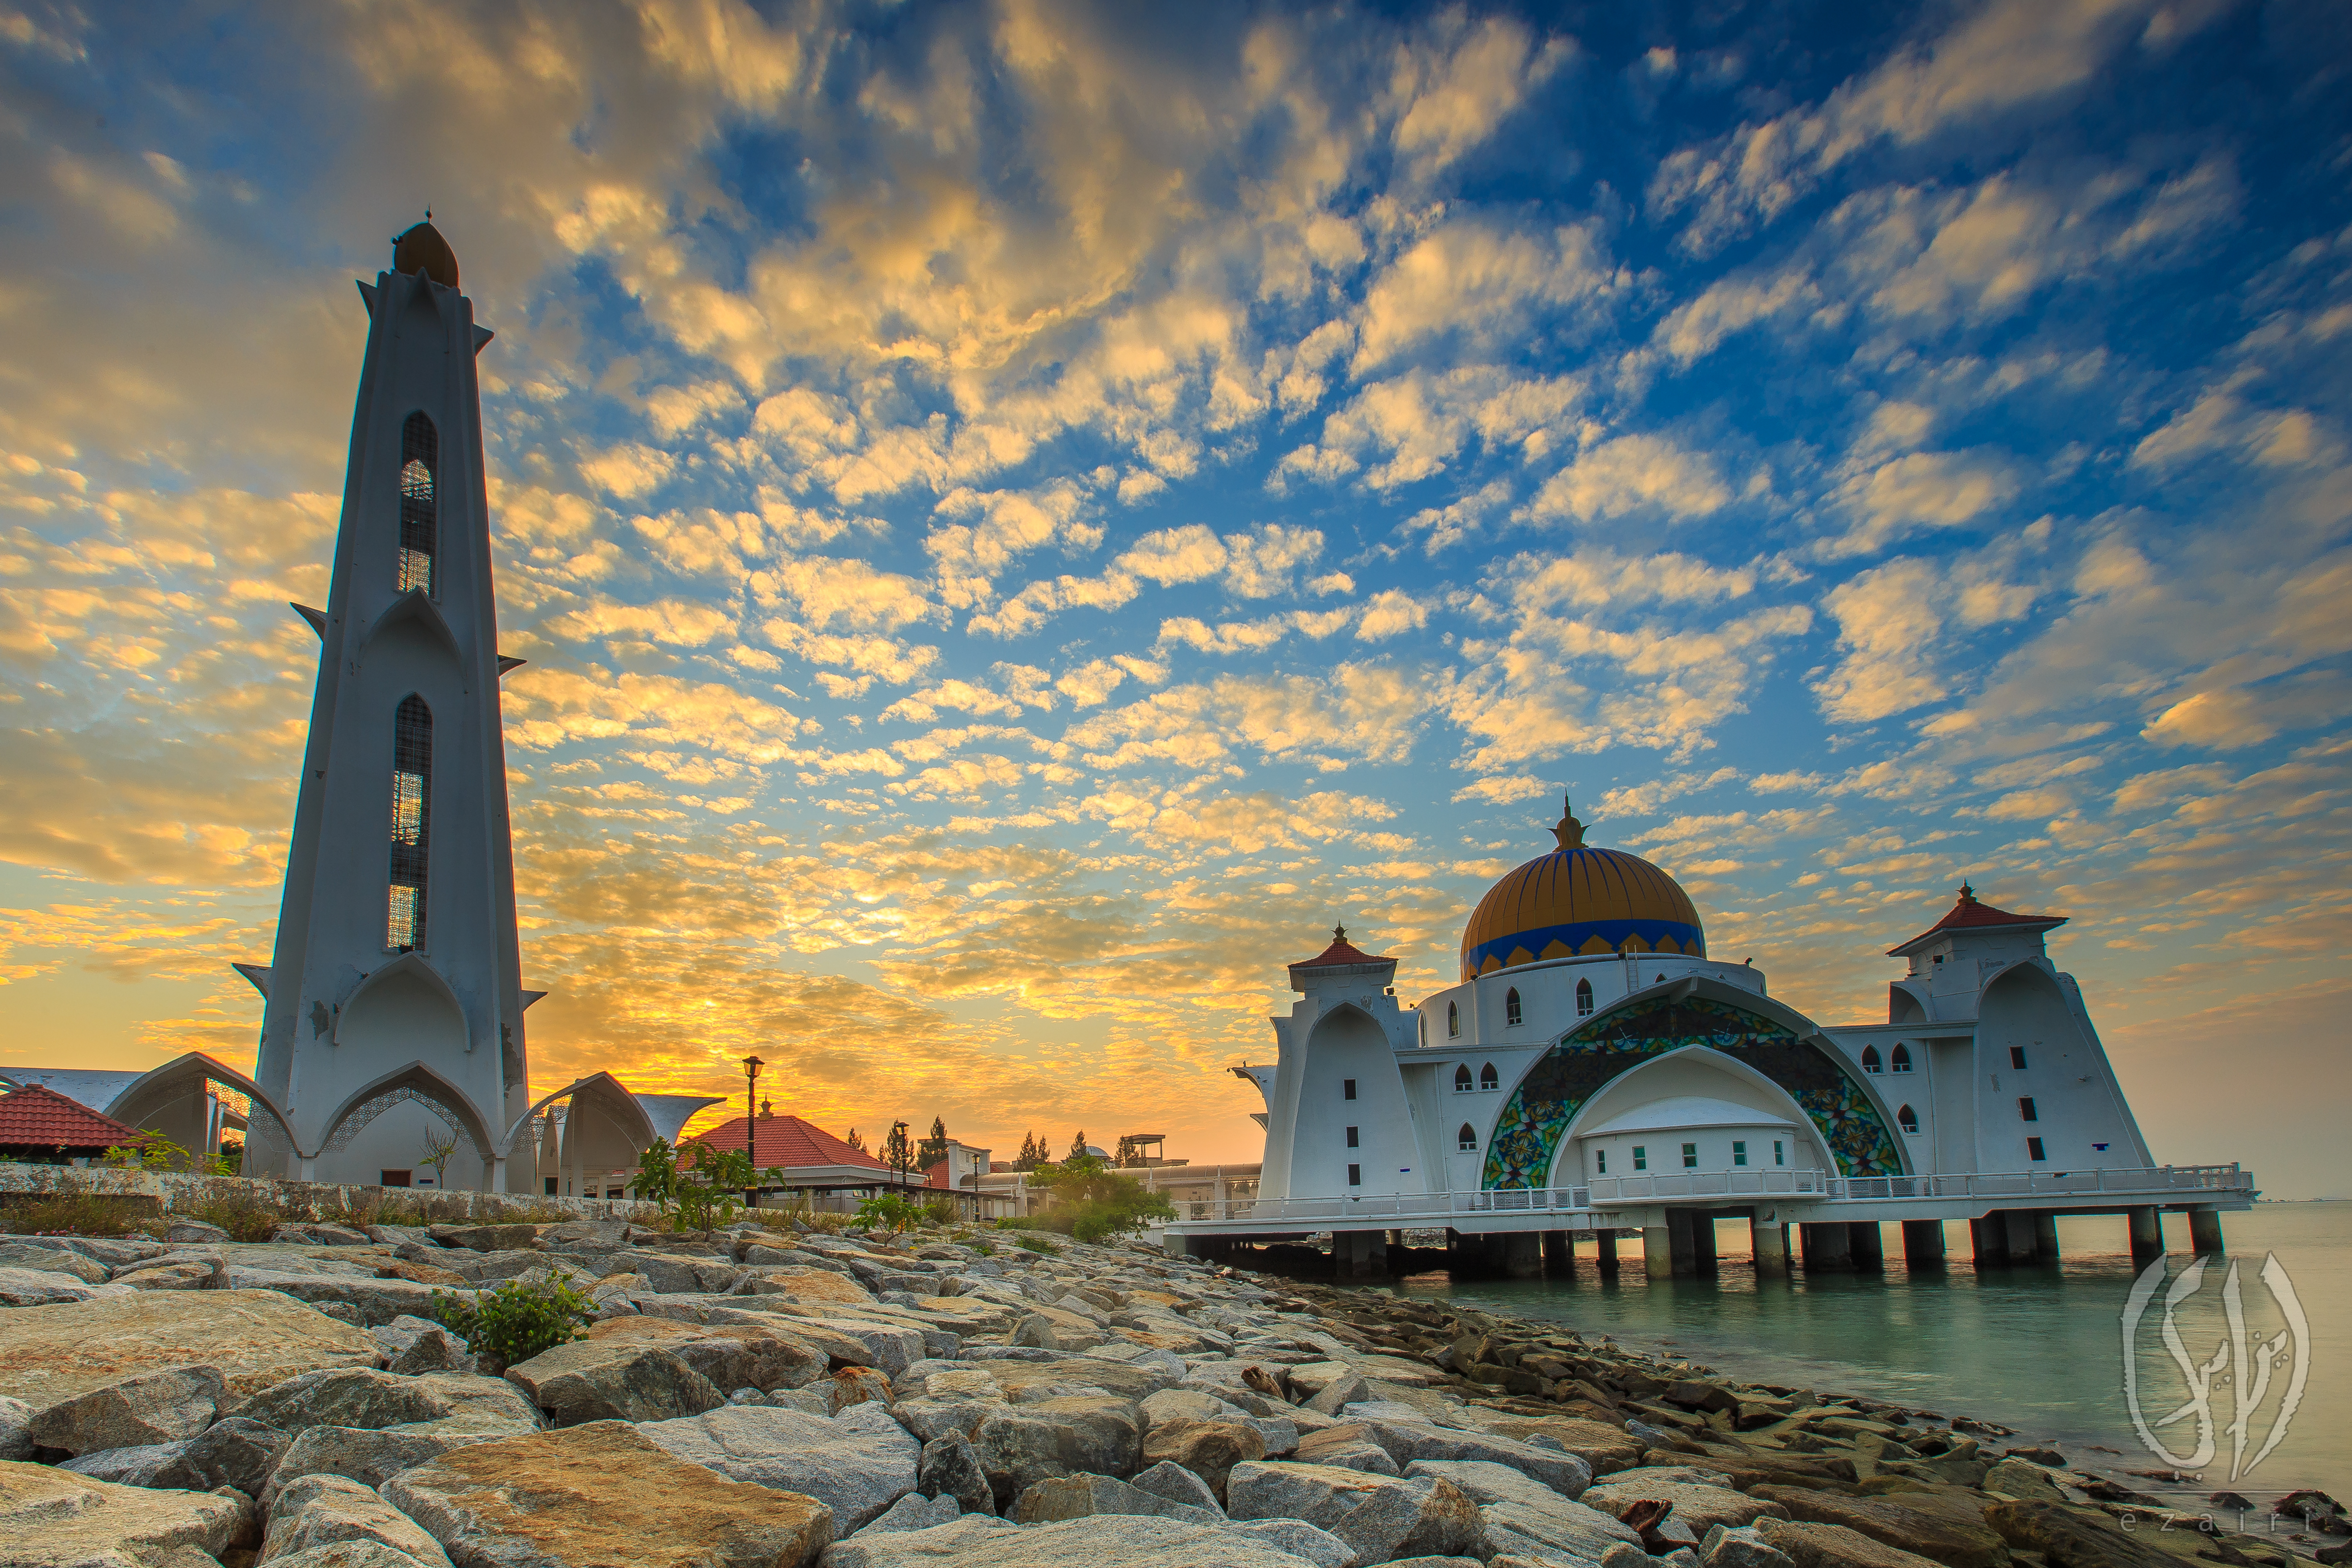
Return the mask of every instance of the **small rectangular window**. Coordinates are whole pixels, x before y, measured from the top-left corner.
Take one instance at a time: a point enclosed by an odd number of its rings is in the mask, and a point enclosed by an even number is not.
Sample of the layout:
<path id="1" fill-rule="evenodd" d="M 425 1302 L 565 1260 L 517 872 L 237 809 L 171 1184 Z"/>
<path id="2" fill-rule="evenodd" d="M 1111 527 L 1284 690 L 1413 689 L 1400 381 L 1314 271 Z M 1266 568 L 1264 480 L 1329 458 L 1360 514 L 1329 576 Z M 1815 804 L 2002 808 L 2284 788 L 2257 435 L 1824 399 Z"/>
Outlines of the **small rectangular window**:
<path id="1" fill-rule="evenodd" d="M 1785 1164 L 1784 1145 L 1781 1140 L 1774 1140 L 1773 1146 L 1775 1166 L 1780 1166 Z"/>
<path id="2" fill-rule="evenodd" d="M 544 1195 L 551 1197 L 559 1196 L 559 1178 L 552 1176 L 544 1177 Z"/>
<path id="3" fill-rule="evenodd" d="M 1748 1162 L 1747 1145 L 1745 1142 L 1735 1140 L 1732 1145 L 1733 1163 L 1735 1166 L 1746 1166 Z"/>
<path id="4" fill-rule="evenodd" d="M 2043 1139 L 2038 1137 L 2029 1137 L 2027 1144 L 2030 1160 L 2036 1162 L 2041 1162 L 2046 1159 Z"/>
<path id="5" fill-rule="evenodd" d="M 1342 1096 L 1344 1101 L 1354 1101 L 1357 1097 L 1357 1081 L 1353 1079 L 1345 1079 L 1342 1084 Z"/>
<path id="6" fill-rule="evenodd" d="M 1348 1172 L 1348 1185 L 1353 1186 L 1361 1185 L 1361 1166 L 1357 1164 L 1349 1164 L 1347 1168 Z"/>
<path id="7" fill-rule="evenodd" d="M 1606 1149 L 1596 1150 L 1596 1166 L 1597 1174 L 1605 1175 L 1607 1171 L 1607 1161 Z"/>
<path id="8" fill-rule="evenodd" d="M 1360 1130 L 1358 1126 L 1350 1125 L 1345 1128 L 1345 1143 L 1348 1147 L 1358 1147 L 1360 1143 Z"/>
<path id="9" fill-rule="evenodd" d="M 2021 1070 L 2027 1068 L 2027 1058 L 2023 1047 L 2012 1046 L 2009 1050 L 2010 1064 L 2014 1069 Z"/>
<path id="10" fill-rule="evenodd" d="M 396 1170 L 380 1170 L 379 1185 L 387 1187 L 407 1187 L 411 1186 L 412 1171 L 405 1169 Z"/>
<path id="11" fill-rule="evenodd" d="M 1694 1143 L 1684 1143 L 1682 1146 L 1682 1161 L 1684 1168 L 1695 1168 L 1698 1166 L 1697 1145 Z"/>
<path id="12" fill-rule="evenodd" d="M 1633 1168 L 1637 1171 L 1646 1170 L 1646 1148 L 1643 1145 L 1635 1145 L 1633 1149 Z"/>
<path id="13" fill-rule="evenodd" d="M 2021 1120 L 2030 1123 L 2039 1121 L 2034 1100 L 2031 1097 L 2021 1097 L 2017 1101 Z"/>

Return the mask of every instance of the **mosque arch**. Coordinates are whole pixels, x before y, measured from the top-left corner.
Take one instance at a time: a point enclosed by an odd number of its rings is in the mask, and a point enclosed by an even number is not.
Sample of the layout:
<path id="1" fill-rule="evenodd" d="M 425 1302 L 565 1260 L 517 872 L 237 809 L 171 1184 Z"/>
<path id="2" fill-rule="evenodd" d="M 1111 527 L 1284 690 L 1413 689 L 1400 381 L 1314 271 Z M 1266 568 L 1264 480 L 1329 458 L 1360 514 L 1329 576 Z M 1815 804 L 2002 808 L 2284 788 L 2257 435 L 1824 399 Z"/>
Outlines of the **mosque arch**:
<path id="1" fill-rule="evenodd" d="M 1916 1134 L 1920 1129 L 1917 1115 L 1913 1106 L 1908 1103 L 1904 1103 L 1897 1112 L 1897 1123 L 1903 1132 L 1907 1134 Z"/>
<path id="2" fill-rule="evenodd" d="M 394 1105 L 405 1101 L 417 1101 L 452 1124 L 472 1146 L 483 1164 L 485 1184 L 488 1182 L 499 1149 L 489 1131 L 466 1093 L 420 1060 L 413 1060 L 352 1092 L 325 1124 L 320 1147 L 320 1154 L 345 1149 L 368 1124 Z"/>
<path id="3" fill-rule="evenodd" d="M 1913 1071 L 1913 1059 L 1906 1044 L 1898 1041 L 1892 1049 L 1889 1062 L 1890 1071 L 1896 1073 L 1906 1073 Z"/>
<path id="4" fill-rule="evenodd" d="M 1457 1003 L 1450 1001 L 1447 1005 L 1447 1030 L 1449 1038 L 1458 1038 L 1460 1031 L 1459 1008 Z"/>
<path id="5" fill-rule="evenodd" d="M 1516 988 L 1510 988 L 1507 993 L 1506 1005 L 1506 1026 L 1519 1026 L 1523 1021 L 1523 1009 L 1520 995 Z"/>
<path id="6" fill-rule="evenodd" d="M 421 409 L 412 412 L 403 423 L 399 497 L 400 533 L 395 584 L 398 592 L 420 590 L 430 596 L 437 596 L 435 568 L 438 538 L 438 432 L 431 418 Z"/>
<path id="7" fill-rule="evenodd" d="M 1466 1122 L 1461 1124 L 1457 1134 L 1457 1149 L 1464 1152 L 1475 1151 L 1478 1145 L 1475 1131 L 1472 1124 Z"/>
<path id="8" fill-rule="evenodd" d="M 1469 1092 L 1474 1087 L 1474 1079 L 1470 1069 L 1466 1063 L 1457 1064 L 1454 1077 L 1454 1088 L 1456 1092 Z"/>
<path id="9" fill-rule="evenodd" d="M 1579 1018 L 1590 1017 L 1594 1009 L 1594 990 L 1589 978 L 1580 978 L 1575 988 L 1576 1013 Z"/>
<path id="10" fill-rule="evenodd" d="M 1493 1091 L 1500 1088 L 1499 1071 L 1492 1062 L 1487 1062 L 1482 1066 L 1479 1076 L 1479 1087 L 1486 1091 Z"/>
<path id="11" fill-rule="evenodd" d="M 1865 1046 L 1861 1054 L 1860 1060 L 1863 1070 L 1866 1072 L 1875 1074 L 1881 1072 L 1883 1069 L 1882 1058 L 1875 1046 Z"/>
<path id="12" fill-rule="evenodd" d="M 257 1131 L 268 1146 L 281 1142 L 290 1150 L 294 1142 L 289 1124 L 269 1096 L 250 1078 L 202 1052 L 189 1052 L 142 1073 L 110 1098 L 103 1113 L 131 1125 L 160 1132 L 196 1153 L 218 1153 L 221 1133 L 241 1124 L 247 1128 L 249 1153 Z M 227 1112 L 215 1118 L 207 1102 L 213 1082 L 247 1097 L 252 1110 L 241 1119 Z"/>

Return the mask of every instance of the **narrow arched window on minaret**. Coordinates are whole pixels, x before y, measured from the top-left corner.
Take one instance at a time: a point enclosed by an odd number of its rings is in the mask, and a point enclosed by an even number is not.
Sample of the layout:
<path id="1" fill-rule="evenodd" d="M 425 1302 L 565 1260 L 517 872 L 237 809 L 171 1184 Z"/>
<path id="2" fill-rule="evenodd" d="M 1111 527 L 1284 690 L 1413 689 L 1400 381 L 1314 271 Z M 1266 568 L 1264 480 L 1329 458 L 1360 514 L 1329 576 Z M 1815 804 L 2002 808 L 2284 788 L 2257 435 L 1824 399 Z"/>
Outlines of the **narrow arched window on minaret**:
<path id="1" fill-rule="evenodd" d="M 425 941 L 429 807 L 432 765 L 432 715 L 425 701 L 412 694 L 402 700 L 396 711 L 391 821 L 387 948 L 403 952 L 423 947 Z"/>
<path id="2" fill-rule="evenodd" d="M 400 552 L 397 588 L 402 593 L 417 588 L 432 595 L 437 529 L 436 477 L 438 465 L 437 432 L 431 419 L 421 410 L 411 413 L 404 423 L 402 437 L 403 463 L 400 474 Z"/>

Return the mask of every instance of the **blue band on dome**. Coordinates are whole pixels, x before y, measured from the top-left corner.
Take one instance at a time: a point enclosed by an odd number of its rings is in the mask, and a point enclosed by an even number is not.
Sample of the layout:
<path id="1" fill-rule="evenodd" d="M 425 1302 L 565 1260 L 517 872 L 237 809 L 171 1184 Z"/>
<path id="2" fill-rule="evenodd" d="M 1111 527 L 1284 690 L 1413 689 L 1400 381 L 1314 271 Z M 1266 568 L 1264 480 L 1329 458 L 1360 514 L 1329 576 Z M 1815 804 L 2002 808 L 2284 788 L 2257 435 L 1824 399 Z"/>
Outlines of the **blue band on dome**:
<path id="1" fill-rule="evenodd" d="M 1662 939 L 1670 939 L 1682 954 L 1704 956 L 1704 934 L 1699 926 L 1688 923 L 1652 919 L 1613 919 L 1548 926 L 1508 934 L 1478 945 L 1462 956 L 1465 977 L 1480 971 L 1491 956 L 1505 967 L 1514 967 L 1513 951 L 1523 950 L 1529 957 L 1516 960 L 1517 964 L 1539 960 L 1556 941 L 1571 955 L 1578 954 L 1596 936 L 1613 950 L 1622 950 L 1627 939 L 1638 936 L 1648 948 L 1654 950 Z"/>

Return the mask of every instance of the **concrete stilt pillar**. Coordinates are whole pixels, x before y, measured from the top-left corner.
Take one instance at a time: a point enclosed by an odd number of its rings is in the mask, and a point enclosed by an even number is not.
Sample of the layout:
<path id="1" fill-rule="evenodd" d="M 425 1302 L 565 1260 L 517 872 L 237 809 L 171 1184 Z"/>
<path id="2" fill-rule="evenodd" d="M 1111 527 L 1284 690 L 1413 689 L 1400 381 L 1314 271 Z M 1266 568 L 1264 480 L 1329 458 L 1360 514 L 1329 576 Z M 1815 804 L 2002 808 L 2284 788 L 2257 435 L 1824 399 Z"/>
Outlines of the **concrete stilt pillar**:
<path id="1" fill-rule="evenodd" d="M 2126 1211 L 2130 1249 L 2135 1259 L 2144 1262 L 2165 1253 L 2165 1244 L 2160 1223 L 2160 1211 L 2153 1207 L 2139 1207 Z"/>
<path id="2" fill-rule="evenodd" d="M 1755 1268 L 1759 1274 L 1786 1274 L 1790 1269 L 1788 1228 L 1785 1224 L 1750 1218 L 1751 1244 Z"/>
<path id="3" fill-rule="evenodd" d="M 2037 1262 L 2055 1262 L 2061 1260 L 2055 1214 L 2041 1211 L 2034 1216 L 2034 1253 Z"/>
<path id="4" fill-rule="evenodd" d="M 1596 1266 L 1601 1272 L 1614 1274 L 1619 1265 L 1617 1251 L 1618 1238 L 1615 1229 L 1601 1229 L 1594 1232 Z"/>
<path id="5" fill-rule="evenodd" d="M 1573 1250 L 1571 1234 L 1564 1230 L 1549 1230 L 1541 1233 L 1544 1270 L 1550 1273 L 1567 1273 L 1572 1270 Z"/>
<path id="6" fill-rule="evenodd" d="M 1713 1273 L 1718 1262 L 1715 1218 L 1711 1213 L 1693 1212 L 1690 1217 L 1692 1273 Z"/>
<path id="7" fill-rule="evenodd" d="M 1858 1270 L 1879 1270 L 1884 1266 L 1884 1242 L 1883 1230 L 1879 1222 L 1864 1221 L 1849 1223 L 1849 1249 L 1853 1267 Z"/>
<path id="8" fill-rule="evenodd" d="M 2006 1259 L 1998 1211 L 1986 1216 L 1972 1218 L 1969 1221 L 1973 1263 L 1980 1268 L 2004 1262 Z"/>
<path id="9" fill-rule="evenodd" d="M 1337 1276 L 1346 1279 L 1383 1277 L 1386 1273 L 1386 1256 L 1385 1233 L 1381 1231 L 1334 1232 L 1332 1254 Z"/>
<path id="10" fill-rule="evenodd" d="M 1843 1270 L 1852 1266 L 1850 1228 L 1845 1223 L 1831 1222 L 1801 1225 L 1804 1265 L 1808 1270 Z"/>
<path id="11" fill-rule="evenodd" d="M 2006 1256 L 2011 1262 L 2031 1261 L 2034 1255 L 2034 1217 L 2030 1211 L 2007 1210 L 1999 1215 L 2004 1228 Z"/>
<path id="12" fill-rule="evenodd" d="M 1673 1249 L 1669 1226 L 1646 1227 L 1642 1231 L 1644 1259 L 1644 1271 L 1650 1279 L 1665 1279 L 1673 1275 Z"/>
<path id="13" fill-rule="evenodd" d="M 1543 1271 L 1543 1248 L 1541 1232 L 1514 1232 L 1505 1237 L 1505 1272 L 1508 1277 L 1517 1279 L 1541 1278 Z"/>
<path id="14" fill-rule="evenodd" d="M 1697 1271 L 1696 1245 L 1696 1218 L 1689 1210 L 1671 1209 L 1667 1213 L 1667 1226 L 1673 1274 L 1688 1277 Z"/>
<path id="15" fill-rule="evenodd" d="M 1946 1257 L 1946 1241 L 1942 1221 L 1929 1220 L 1904 1220 L 1902 1227 L 1904 1250 L 1906 1266 L 1916 1269 L 1942 1267 Z"/>
<path id="16" fill-rule="evenodd" d="M 2192 1249 L 2198 1254 L 2219 1254 L 2226 1250 L 2219 1210 L 2212 1208 L 2192 1208 L 2189 1214 Z"/>

